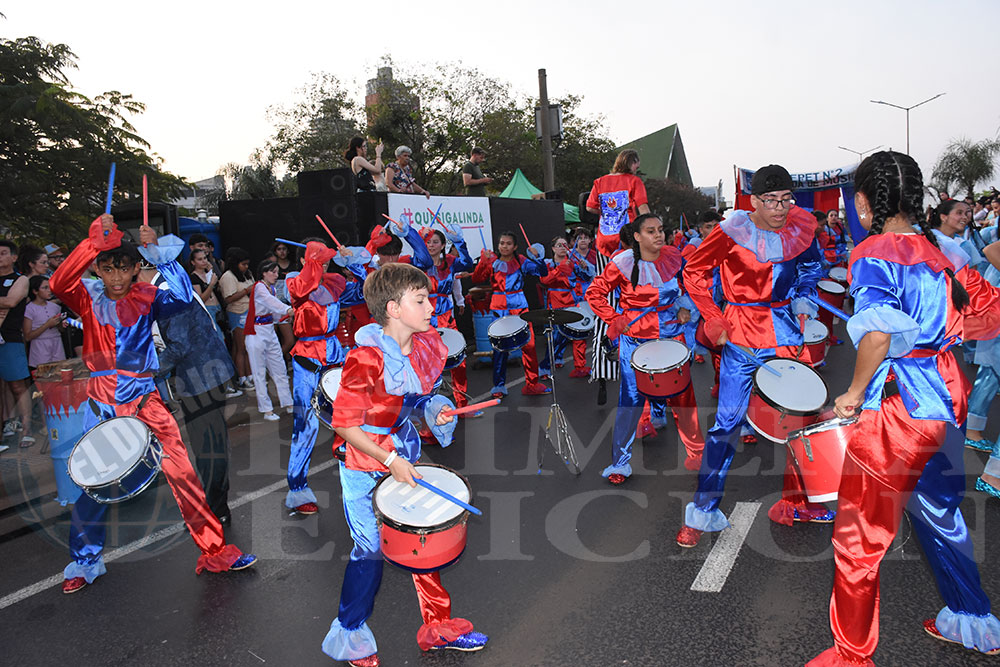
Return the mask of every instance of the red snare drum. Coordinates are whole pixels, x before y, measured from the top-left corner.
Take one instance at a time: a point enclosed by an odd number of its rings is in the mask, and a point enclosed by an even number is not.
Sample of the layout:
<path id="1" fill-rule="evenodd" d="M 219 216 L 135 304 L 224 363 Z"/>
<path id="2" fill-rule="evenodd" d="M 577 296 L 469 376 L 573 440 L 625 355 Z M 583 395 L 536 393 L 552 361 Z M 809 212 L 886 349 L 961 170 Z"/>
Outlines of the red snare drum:
<path id="1" fill-rule="evenodd" d="M 722 346 L 719 346 L 716 341 L 710 341 L 704 329 L 705 323 L 705 318 L 700 318 L 696 327 L 695 340 L 701 345 L 712 352 L 720 353 L 722 350 Z"/>
<path id="2" fill-rule="evenodd" d="M 646 342 L 636 347 L 632 354 L 631 365 L 636 375 L 637 388 L 640 393 L 648 398 L 659 399 L 667 398 L 682 393 L 690 384 L 690 351 L 684 344 L 674 340 L 657 340 Z"/>
<path id="3" fill-rule="evenodd" d="M 836 266 L 831 268 L 828 274 L 829 278 L 847 288 L 848 286 L 848 270 L 844 267 Z"/>
<path id="4" fill-rule="evenodd" d="M 847 419 L 835 418 L 815 424 L 789 434 L 787 444 L 801 475 L 808 500 L 812 502 L 828 502 L 837 500 L 847 444 L 858 422 L 857 416 Z"/>
<path id="5" fill-rule="evenodd" d="M 379 526 L 380 542 L 383 558 L 393 564 L 415 573 L 426 573 L 436 571 L 453 563 L 461 556 L 466 544 L 466 525 L 469 512 L 448 500 L 420 486 L 414 488 L 393 479 L 391 475 L 385 475 L 375 486 L 372 497 L 373 509 Z M 467 503 L 471 497 L 471 488 L 466 479 L 448 468 L 433 464 L 417 464 L 416 468 L 425 481 Z"/>
<path id="6" fill-rule="evenodd" d="M 805 330 L 803 335 L 804 341 L 803 353 L 799 359 L 812 366 L 822 363 L 825 359 L 829 337 L 829 333 L 826 326 L 821 322 L 815 319 L 806 319 Z"/>
<path id="7" fill-rule="evenodd" d="M 828 399 L 828 389 L 822 377 L 806 364 L 791 359 L 775 358 L 767 360 L 765 364 L 781 373 L 781 378 L 759 367 L 754 374 L 752 390 L 747 411 L 747 420 L 756 431 L 774 443 L 785 443 L 789 433 L 806 427 L 819 420 L 821 411 Z"/>
<path id="8" fill-rule="evenodd" d="M 830 280 L 820 280 L 817 284 L 817 289 L 819 298 L 841 310 L 842 311 L 846 297 L 846 287 L 837 282 Z"/>

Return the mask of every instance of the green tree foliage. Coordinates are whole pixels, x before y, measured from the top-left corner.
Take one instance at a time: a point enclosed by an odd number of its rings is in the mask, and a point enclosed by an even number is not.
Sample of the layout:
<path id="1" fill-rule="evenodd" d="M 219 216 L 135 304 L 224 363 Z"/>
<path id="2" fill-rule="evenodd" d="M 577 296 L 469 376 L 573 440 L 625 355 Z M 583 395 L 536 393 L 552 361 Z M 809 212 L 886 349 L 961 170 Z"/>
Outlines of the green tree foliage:
<path id="1" fill-rule="evenodd" d="M 110 163 L 117 162 L 116 198 L 141 195 L 142 174 L 148 174 L 150 200 L 169 200 L 177 197 L 184 180 L 160 169 L 160 159 L 147 153 L 148 143 L 138 136 L 128 119 L 143 112 L 145 106 L 130 95 L 112 90 L 91 99 L 73 90 L 65 71 L 76 68 L 75 56 L 66 44 L 48 44 L 35 37 L 0 38 L 0 183 L 0 227 L 7 227 L 6 233 L 18 239 L 72 243 L 82 236 L 89 222 L 104 209 Z"/>
<path id="2" fill-rule="evenodd" d="M 669 182 L 664 179 L 645 179 L 645 184 L 650 211 L 660 216 L 664 223 L 665 228 L 671 230 L 680 228 L 681 212 L 684 215 L 687 225 L 696 225 L 702 213 L 715 205 L 714 199 L 705 195 L 700 191 L 682 184 Z"/>
<path id="3" fill-rule="evenodd" d="M 976 143 L 965 137 L 951 141 L 939 158 L 932 172 L 932 179 L 934 183 L 951 194 L 956 195 L 952 190 L 953 186 L 961 187 L 966 195 L 974 195 L 976 185 L 986 181 L 992 177 L 996 170 L 996 161 L 1000 153 L 1000 140 L 985 139 Z"/>

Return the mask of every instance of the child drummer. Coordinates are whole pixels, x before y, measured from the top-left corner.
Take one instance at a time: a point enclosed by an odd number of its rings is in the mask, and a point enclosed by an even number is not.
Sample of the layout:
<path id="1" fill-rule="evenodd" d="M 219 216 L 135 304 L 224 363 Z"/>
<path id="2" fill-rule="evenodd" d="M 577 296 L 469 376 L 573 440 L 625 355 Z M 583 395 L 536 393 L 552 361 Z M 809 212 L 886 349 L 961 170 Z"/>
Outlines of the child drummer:
<path id="1" fill-rule="evenodd" d="M 84 410 L 85 428 L 89 430 L 102 421 L 118 416 L 135 416 L 146 424 L 163 447 L 162 468 L 191 536 L 203 554 L 197 560 L 196 573 L 238 570 L 252 566 L 256 557 L 226 543 L 220 521 L 208 507 L 203 488 L 192 466 L 174 420 L 155 389 L 153 377 L 158 369 L 151 328 L 156 316 L 192 299 L 192 287 L 186 273 L 175 260 L 184 245 L 180 238 L 165 236 L 158 245 L 155 231 L 143 225 L 139 236 L 145 248 L 125 243 L 110 214 L 92 221 L 88 235 L 56 270 L 50 281 L 52 291 L 84 321 L 84 360 L 91 373 L 88 388 L 90 409 Z M 64 570 L 63 593 L 74 593 L 107 572 L 102 557 L 105 534 L 104 514 L 106 507 L 84 493 L 74 505 L 69 541 L 73 561 Z M 161 290 L 149 284 L 133 282 L 139 271 L 139 254 L 154 265 L 165 279 L 169 289 Z M 99 280 L 81 280 L 92 263 L 96 263 Z"/>
<path id="2" fill-rule="evenodd" d="M 381 582 L 383 563 L 380 550 L 379 533 L 371 503 L 376 482 L 386 474 L 413 487 L 420 476 L 413 466 L 420 456 L 420 440 L 410 418 L 414 410 L 425 420 L 442 446 L 450 444 L 455 425 L 453 416 L 443 417 L 440 411 L 453 406 L 447 398 L 433 393 L 447 357 L 447 348 L 430 323 L 434 308 L 429 296 L 431 283 L 426 274 L 413 266 L 393 263 L 383 266 L 366 279 L 363 293 L 376 323 L 361 327 L 355 337 L 358 347 L 348 353 L 343 370 L 342 383 L 334 403 L 331 425 L 347 443 L 345 460 L 339 466 L 346 518 L 355 543 L 345 572 L 338 614 L 323 643 L 324 653 L 357 667 L 376 667 L 380 664 L 374 635 L 366 623 L 373 610 L 374 599 Z M 450 617 L 451 601 L 436 572 L 412 575 L 424 623 L 416 634 L 421 650 L 450 649 L 473 651 L 483 649 L 488 639 L 464 619 Z"/>

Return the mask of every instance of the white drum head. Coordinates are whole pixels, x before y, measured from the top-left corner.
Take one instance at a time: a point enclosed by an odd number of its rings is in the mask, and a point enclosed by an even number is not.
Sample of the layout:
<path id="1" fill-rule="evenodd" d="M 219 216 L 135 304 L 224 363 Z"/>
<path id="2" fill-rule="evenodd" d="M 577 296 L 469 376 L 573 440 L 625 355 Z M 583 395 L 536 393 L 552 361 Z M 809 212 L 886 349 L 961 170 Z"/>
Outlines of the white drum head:
<path id="1" fill-rule="evenodd" d="M 846 282 L 847 280 L 848 272 L 846 268 L 842 267 L 834 267 L 829 271 L 829 275 L 833 280 L 841 282 Z"/>
<path id="2" fill-rule="evenodd" d="M 466 346 L 466 341 L 463 335 L 457 330 L 445 327 L 439 327 L 437 330 L 441 337 L 443 342 L 447 348 L 447 352 L 449 357 L 455 356 L 465 350 Z"/>
<path id="3" fill-rule="evenodd" d="M 330 403 L 333 403 L 338 393 L 341 382 L 342 374 L 342 367 L 337 367 L 326 370 L 322 375 L 320 381 L 320 388 L 324 395 Z"/>
<path id="4" fill-rule="evenodd" d="M 567 328 L 576 331 L 589 331 L 593 329 L 596 317 L 589 305 L 585 302 L 581 302 L 579 305 L 566 308 L 565 311 L 578 313 L 583 316 L 583 320 L 564 325 Z"/>
<path id="5" fill-rule="evenodd" d="M 142 421 L 134 417 L 116 417 L 108 420 L 96 426 L 81 437 L 71 454 L 68 467 L 70 475 L 74 482 L 83 487 L 101 486 L 118 480 L 137 462 L 146 450 L 149 442 L 149 429 Z"/>
<path id="6" fill-rule="evenodd" d="M 690 355 L 689 349 L 683 344 L 674 340 L 658 340 L 646 342 L 640 345 L 634 350 L 631 362 L 632 368 L 655 372 L 674 368 L 686 362 Z"/>
<path id="7" fill-rule="evenodd" d="M 414 488 L 388 477 L 375 490 L 374 503 L 383 516 L 397 523 L 420 528 L 427 528 L 442 524 L 458 516 L 466 510 L 446 499 L 420 486 Z M 469 489 L 462 478 L 452 471 L 440 467 L 416 464 L 415 468 L 425 481 L 467 503 L 470 499 Z"/>
<path id="8" fill-rule="evenodd" d="M 499 337 L 504 337 L 509 336 L 523 330 L 528 326 L 527 322 L 516 315 L 509 315 L 500 318 L 491 323 L 488 328 L 488 336 Z"/>
<path id="9" fill-rule="evenodd" d="M 757 369 L 754 376 L 757 388 L 765 396 L 787 410 L 798 412 L 814 412 L 819 410 L 826 404 L 828 397 L 827 388 L 820 375 L 806 365 L 785 359 L 776 358 L 765 361 L 766 365 L 781 373 L 781 378 L 761 368 Z"/>
<path id="10" fill-rule="evenodd" d="M 819 280 L 816 286 L 821 290 L 834 294 L 841 294 L 846 293 L 846 288 L 839 283 L 828 280 Z"/>
<path id="11" fill-rule="evenodd" d="M 811 344 L 820 342 L 824 340 L 828 337 L 828 331 L 825 325 L 821 322 L 815 319 L 806 319 L 804 335 L 804 340 L 805 344 Z"/>

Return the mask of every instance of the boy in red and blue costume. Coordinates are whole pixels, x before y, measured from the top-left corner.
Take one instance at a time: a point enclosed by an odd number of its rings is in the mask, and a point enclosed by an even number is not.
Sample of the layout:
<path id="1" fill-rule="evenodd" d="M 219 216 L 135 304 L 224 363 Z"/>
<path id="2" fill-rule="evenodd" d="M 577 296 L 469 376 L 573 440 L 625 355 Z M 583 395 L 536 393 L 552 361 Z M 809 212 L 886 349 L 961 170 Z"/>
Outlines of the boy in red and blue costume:
<path id="1" fill-rule="evenodd" d="M 307 240 L 301 273 L 286 277 L 286 285 L 294 310 L 294 333 L 297 340 L 291 351 L 293 362 L 292 390 L 294 405 L 293 432 L 287 472 L 288 490 L 285 501 L 287 507 L 305 515 L 317 513 L 318 509 L 316 496 L 308 485 L 308 471 L 319 428 L 318 417 L 310 405 L 322 374 L 327 368 L 344 362 L 345 352 L 336 336 L 342 298 L 357 299 L 361 289 L 361 282 L 348 283 L 342 274 L 326 272 L 329 262 L 338 253 L 317 239 Z"/>
<path id="2" fill-rule="evenodd" d="M 596 273 L 593 264 L 572 253 L 565 237 L 560 236 L 553 239 L 550 246 L 553 252 L 553 259 L 545 259 L 548 273 L 539 280 L 546 288 L 546 309 L 561 309 L 576 306 L 582 301 L 586 289 L 594 279 Z M 586 363 L 587 340 L 569 340 L 557 326 L 552 333 L 552 337 L 554 350 L 547 350 L 539 368 L 539 375 L 544 378 L 551 376 L 553 362 L 556 367 L 562 366 L 564 352 L 568 343 L 572 342 L 574 365 L 574 369 L 569 376 L 573 378 L 588 378 L 592 369 Z"/>
<path id="3" fill-rule="evenodd" d="M 490 282 L 493 289 L 490 307 L 493 315 L 497 318 L 524 313 L 529 309 L 524 293 L 524 274 L 543 276 L 547 275 L 547 267 L 544 261 L 544 248 L 537 243 L 527 248 L 530 256 L 516 255 L 517 241 L 513 234 L 505 232 L 500 235 L 498 245 L 499 257 L 485 248 L 471 278 L 476 283 Z M 529 340 L 521 350 L 526 381 L 522 391 L 523 395 L 537 395 L 551 393 L 551 389 L 539 382 L 538 362 L 533 329 L 528 324 Z M 506 365 L 510 353 L 494 350 L 492 358 L 494 387 L 490 390 L 493 397 L 500 398 L 506 395 Z"/>
<path id="4" fill-rule="evenodd" d="M 455 426 L 454 416 L 445 417 L 440 412 L 453 406 L 447 398 L 434 393 L 447 358 L 447 349 L 430 322 L 433 310 L 429 297 L 430 282 L 426 274 L 411 266 L 387 263 L 367 279 L 364 294 L 376 323 L 361 328 L 356 335 L 358 347 L 348 353 L 340 388 L 333 407 L 331 422 L 339 437 L 335 447 L 346 441 L 345 459 L 339 464 L 345 514 L 355 544 L 344 575 L 338 614 L 324 640 L 323 652 L 356 667 L 376 667 L 380 664 L 374 635 L 367 625 L 381 581 L 383 566 L 378 526 L 372 504 L 375 485 L 386 474 L 412 487 L 420 476 L 414 466 L 421 454 L 420 439 L 410 417 L 415 414 L 423 418 L 442 447 L 450 444 Z M 416 635 L 421 650 L 450 649 L 473 651 L 483 648 L 489 639 L 474 630 L 471 622 L 451 616 L 451 597 L 441 583 L 439 571 L 412 575 L 424 624 Z"/>
<path id="5" fill-rule="evenodd" d="M 123 234 L 107 214 L 92 221 L 87 237 L 74 249 L 49 280 L 53 292 L 82 319 L 84 334 L 83 359 L 91 373 L 87 388 L 90 408 L 83 411 L 85 431 L 112 417 L 133 416 L 146 423 L 163 447 L 162 469 L 193 540 L 202 553 L 197 562 L 196 573 L 238 570 L 252 566 L 257 558 L 226 542 L 221 523 L 207 504 L 204 490 L 192 466 L 176 423 L 155 388 L 154 377 L 159 368 L 151 329 L 155 319 L 190 302 L 193 294 L 188 275 L 176 261 L 185 243 L 173 235 L 166 236 L 157 244 L 156 233 L 148 226 L 141 227 L 140 238 L 145 245 L 137 250 L 164 278 L 169 289 L 159 289 L 147 283 L 133 282 L 140 269 L 135 247 L 122 241 Z M 73 561 L 64 570 L 63 593 L 74 593 L 107 572 L 102 556 L 106 527 L 103 519 L 107 507 L 83 493 L 73 507 L 69 540 Z M 100 280 L 83 279 L 95 259 Z"/>
<path id="6" fill-rule="evenodd" d="M 777 356 L 792 357 L 803 341 L 798 315 L 816 316 L 817 308 L 809 299 L 824 271 L 815 238 L 816 219 L 793 203 L 791 175 L 781 166 L 769 165 L 755 172 L 752 184 L 753 215 L 739 210 L 718 225 L 689 258 L 683 273 L 685 286 L 704 319 L 705 337 L 720 346 L 728 342 L 748 348 L 748 352 L 762 361 Z M 744 421 L 757 365 L 745 359 L 743 355 L 727 346 L 722 350 L 719 399 L 715 425 L 708 432 L 695 500 L 686 507 L 685 524 L 676 538 L 680 547 L 695 547 L 704 531 L 721 531 L 730 524 L 719 508 L 740 427 Z M 782 498 L 768 512 L 772 520 L 789 526 L 797 522 L 832 522 L 835 512 L 806 501 L 799 475 L 790 456 L 786 460 Z M 712 295 L 713 274 L 717 268 L 727 307 L 722 312 Z"/>

